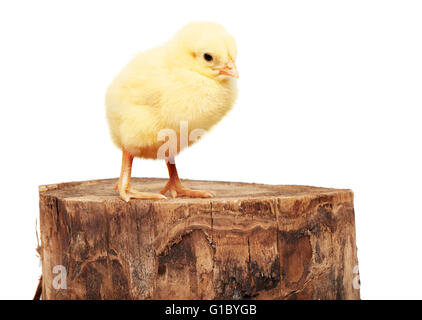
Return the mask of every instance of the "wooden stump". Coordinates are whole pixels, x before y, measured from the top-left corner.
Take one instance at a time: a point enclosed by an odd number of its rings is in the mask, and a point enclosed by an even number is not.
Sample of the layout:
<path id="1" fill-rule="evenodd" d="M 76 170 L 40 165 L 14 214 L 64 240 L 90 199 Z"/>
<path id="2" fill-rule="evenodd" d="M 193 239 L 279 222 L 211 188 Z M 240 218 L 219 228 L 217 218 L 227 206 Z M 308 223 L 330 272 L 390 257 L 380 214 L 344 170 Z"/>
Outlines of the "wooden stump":
<path id="1" fill-rule="evenodd" d="M 121 201 L 113 187 L 117 180 L 112 179 L 40 186 L 40 208 L 41 254 L 43 274 L 43 299 L 360 299 L 359 289 L 352 191 L 302 186 L 280 186 L 224 182 L 184 181 L 185 185 L 193 188 L 214 190 L 218 195 L 212 199 L 190 199 L 182 198 L 159 201 L 132 200 L 129 204 Z M 131 184 L 135 189 L 156 192 L 167 182 L 163 179 L 134 179 Z"/>

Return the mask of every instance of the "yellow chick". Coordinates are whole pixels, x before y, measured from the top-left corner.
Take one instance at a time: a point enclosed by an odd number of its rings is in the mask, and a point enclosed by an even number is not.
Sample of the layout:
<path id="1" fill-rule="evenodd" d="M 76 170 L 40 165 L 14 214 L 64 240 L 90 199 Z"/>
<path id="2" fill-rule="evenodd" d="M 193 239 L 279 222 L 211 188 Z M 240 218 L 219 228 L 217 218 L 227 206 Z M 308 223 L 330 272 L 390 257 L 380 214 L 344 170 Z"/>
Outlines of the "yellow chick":
<path id="1" fill-rule="evenodd" d="M 115 188 L 119 191 L 121 199 L 128 201 L 132 199 L 165 199 L 165 195 L 168 191 L 172 197 L 182 196 L 208 198 L 215 194 L 211 191 L 191 190 L 181 185 L 174 161 L 174 156 L 184 148 L 195 142 L 202 132 L 206 132 L 224 117 L 234 104 L 237 96 L 236 79 L 238 75 L 235 63 L 237 50 L 234 38 L 219 24 L 208 22 L 196 22 L 189 24 L 176 33 L 174 37 L 164 45 L 141 53 L 128 64 L 113 81 L 106 93 L 106 113 L 112 139 L 123 152 L 120 178 Z M 169 173 L 169 181 L 160 193 L 150 193 L 133 190 L 130 186 L 131 169 L 134 157 L 166 160 Z M 163 154 L 163 136 L 169 136 L 167 143 L 168 150 Z M 183 143 L 184 131 L 190 139 Z M 177 139 L 170 139 L 169 133 L 174 132 Z"/>

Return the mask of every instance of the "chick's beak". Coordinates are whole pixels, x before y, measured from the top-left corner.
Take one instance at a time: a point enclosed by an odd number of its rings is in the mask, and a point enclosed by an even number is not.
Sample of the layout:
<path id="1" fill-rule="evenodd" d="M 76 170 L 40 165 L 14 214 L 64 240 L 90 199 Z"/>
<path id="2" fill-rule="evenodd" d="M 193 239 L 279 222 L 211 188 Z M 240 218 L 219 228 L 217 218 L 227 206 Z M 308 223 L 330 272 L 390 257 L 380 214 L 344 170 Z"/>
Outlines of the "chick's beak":
<path id="1" fill-rule="evenodd" d="M 220 74 L 230 76 L 235 78 L 239 78 L 239 74 L 235 64 L 234 61 L 230 61 L 220 70 Z"/>

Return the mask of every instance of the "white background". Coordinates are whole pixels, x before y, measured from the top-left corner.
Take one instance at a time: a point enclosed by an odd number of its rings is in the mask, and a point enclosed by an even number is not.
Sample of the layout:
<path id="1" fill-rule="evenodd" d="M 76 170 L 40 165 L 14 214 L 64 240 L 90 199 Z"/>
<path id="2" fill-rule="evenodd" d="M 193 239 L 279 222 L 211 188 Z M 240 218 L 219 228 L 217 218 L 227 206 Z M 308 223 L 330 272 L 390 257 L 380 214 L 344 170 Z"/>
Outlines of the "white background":
<path id="1" fill-rule="evenodd" d="M 120 169 L 120 153 L 109 138 L 104 109 L 104 93 L 111 80 L 137 52 L 165 42 L 179 28 L 190 21 L 209 20 L 222 23 L 237 39 L 240 95 L 235 109 L 202 141 L 178 157 L 179 172 L 182 178 L 286 184 L 300 184 L 354 189 L 362 299 L 422 299 L 421 210 L 421 188 L 422 26 L 422 3 L 418 1 L 179 1 L 14 1 L 0 2 L 0 116 L 1 148 L 0 299 L 32 298 L 41 271 L 36 254 L 35 222 L 38 216 L 38 185 L 58 182 L 117 177 Z M 165 164 L 157 161 L 135 160 L 133 176 L 167 177 Z"/>

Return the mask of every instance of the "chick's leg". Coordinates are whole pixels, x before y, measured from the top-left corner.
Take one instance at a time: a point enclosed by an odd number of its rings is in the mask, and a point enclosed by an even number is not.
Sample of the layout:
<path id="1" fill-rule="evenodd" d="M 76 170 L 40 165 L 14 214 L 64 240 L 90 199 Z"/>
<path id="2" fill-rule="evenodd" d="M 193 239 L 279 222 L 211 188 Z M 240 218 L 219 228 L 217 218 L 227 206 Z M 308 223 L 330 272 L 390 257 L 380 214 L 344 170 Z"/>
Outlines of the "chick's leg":
<path id="1" fill-rule="evenodd" d="M 130 153 L 123 149 L 122 162 L 121 173 L 120 178 L 116 187 L 119 191 L 121 199 L 127 202 L 131 199 L 135 199 L 156 200 L 166 199 L 166 197 L 161 194 L 157 193 L 139 192 L 134 190 L 130 188 L 130 182 L 132 165 L 133 161 L 133 157 Z"/>
<path id="2" fill-rule="evenodd" d="M 180 196 L 184 196 L 194 198 L 210 198 L 214 196 L 214 192 L 210 191 L 202 190 L 194 190 L 187 188 L 183 187 L 179 178 L 175 164 L 173 163 L 166 162 L 168 168 L 169 174 L 169 180 L 165 186 L 161 191 L 161 194 L 165 194 L 168 190 L 170 192 L 170 196 L 173 198 Z"/>

